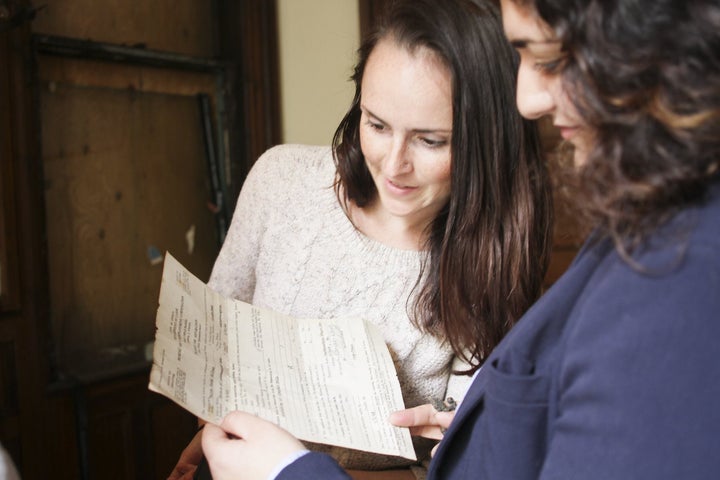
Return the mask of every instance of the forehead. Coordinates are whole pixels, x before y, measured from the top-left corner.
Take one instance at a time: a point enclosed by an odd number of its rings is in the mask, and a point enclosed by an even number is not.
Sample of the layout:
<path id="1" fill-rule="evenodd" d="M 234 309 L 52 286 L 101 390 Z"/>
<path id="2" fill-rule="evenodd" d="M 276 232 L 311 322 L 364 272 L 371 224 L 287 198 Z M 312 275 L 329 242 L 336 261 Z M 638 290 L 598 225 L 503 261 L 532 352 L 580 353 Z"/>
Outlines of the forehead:
<path id="1" fill-rule="evenodd" d="M 519 5 L 515 0 L 501 0 L 501 5 L 503 28 L 508 39 L 512 42 L 534 43 L 539 44 L 556 42 L 557 39 L 552 30 L 545 22 L 540 19 L 531 7 Z"/>
<path id="2" fill-rule="evenodd" d="M 448 129 L 452 122 L 452 84 L 449 70 L 436 53 L 426 47 L 410 50 L 392 41 L 385 40 L 378 43 L 370 55 L 362 78 L 361 105 L 383 120 L 399 127 L 417 129 Z"/>
<path id="3" fill-rule="evenodd" d="M 397 62 L 399 58 L 405 60 L 409 59 L 420 64 L 424 64 L 425 68 L 436 70 L 449 74 L 450 71 L 446 61 L 438 52 L 431 48 L 422 44 L 414 45 L 410 45 L 397 39 L 392 33 L 378 40 L 368 57 L 366 65 L 372 64 L 376 68 L 380 65 L 392 67 L 393 62 Z"/>
<path id="4" fill-rule="evenodd" d="M 390 87 L 394 84 L 410 84 L 415 86 L 419 89 L 438 91 L 445 94 L 449 93 L 451 82 L 451 72 L 441 56 L 431 49 L 424 46 L 409 48 L 396 42 L 391 38 L 386 38 L 379 41 L 369 56 L 362 79 L 363 85 Z"/>

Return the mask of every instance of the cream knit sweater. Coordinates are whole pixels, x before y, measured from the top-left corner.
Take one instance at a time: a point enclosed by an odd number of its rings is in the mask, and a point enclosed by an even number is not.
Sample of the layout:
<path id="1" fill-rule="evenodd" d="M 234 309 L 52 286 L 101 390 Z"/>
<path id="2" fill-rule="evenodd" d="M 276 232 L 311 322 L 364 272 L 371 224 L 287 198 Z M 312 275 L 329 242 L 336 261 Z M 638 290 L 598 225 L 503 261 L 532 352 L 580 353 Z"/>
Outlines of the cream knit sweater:
<path id="1" fill-rule="evenodd" d="M 423 253 L 392 248 L 370 239 L 357 231 L 342 210 L 332 187 L 335 173 L 330 147 L 283 145 L 269 150 L 259 158 L 244 183 L 227 236 L 214 266 L 209 283 L 212 288 L 225 295 L 292 316 L 309 318 L 360 317 L 375 324 L 383 334 L 397 368 L 406 408 L 446 397 L 453 354 L 449 347 L 418 331 L 408 319 L 409 297 L 418 277 Z M 324 448 L 348 468 L 384 468 L 405 463 L 403 460 L 336 448 Z M 455 398 L 463 391 L 470 379 L 453 377 Z"/>

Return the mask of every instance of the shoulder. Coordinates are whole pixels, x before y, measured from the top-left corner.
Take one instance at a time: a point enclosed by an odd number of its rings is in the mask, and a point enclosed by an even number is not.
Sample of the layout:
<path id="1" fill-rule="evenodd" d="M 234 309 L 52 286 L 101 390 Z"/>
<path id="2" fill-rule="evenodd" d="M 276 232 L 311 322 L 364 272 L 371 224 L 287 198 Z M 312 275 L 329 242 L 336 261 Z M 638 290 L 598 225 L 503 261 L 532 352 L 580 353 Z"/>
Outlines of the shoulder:
<path id="1" fill-rule="evenodd" d="M 720 180 L 709 189 L 705 202 L 700 206 L 692 210 L 688 213 L 686 222 L 692 229 L 695 241 L 717 248 L 720 244 Z"/>
<path id="2" fill-rule="evenodd" d="M 677 372 L 687 368 L 715 364 L 716 339 L 720 337 L 720 321 L 717 316 L 720 306 L 720 257 L 717 253 L 720 248 L 720 230 L 718 226 L 716 205 L 711 203 L 684 212 L 664 230 L 651 237 L 645 247 L 635 254 L 630 263 L 613 250 L 607 254 L 597 267 L 574 308 L 566 330 L 567 350 L 575 352 L 576 358 L 604 358 L 597 365 L 615 366 L 632 358 L 644 358 L 650 363 L 667 365 L 668 371 Z M 720 363 L 715 374 L 720 375 Z"/>
<path id="3" fill-rule="evenodd" d="M 644 310 L 655 310 L 666 307 L 672 311 L 681 309 L 698 311 L 710 308 L 720 307 L 720 295 L 711 294 L 720 290 L 720 255 L 716 255 L 720 248 L 720 188 L 716 186 L 711 188 L 705 203 L 685 209 L 651 235 L 633 255 L 630 261 L 624 259 L 615 251 L 606 255 L 586 290 L 586 300 L 604 304 L 609 308 L 621 308 L 626 311 L 630 303 L 647 302 L 641 305 Z M 695 300 L 692 305 L 688 304 L 690 299 Z"/>
<path id="4" fill-rule="evenodd" d="M 304 176 L 326 172 L 330 170 L 334 172 L 334 165 L 330 146 L 315 146 L 295 144 L 284 144 L 272 147 L 262 154 L 254 164 L 249 176 L 274 177 L 280 179 L 290 179 L 295 178 L 300 174 Z"/>
<path id="5" fill-rule="evenodd" d="M 635 266 L 612 251 L 603 257 L 573 308 L 561 339 L 558 343 L 558 362 L 552 366 L 555 392 L 552 396 L 560 413 L 553 421 L 555 452 L 569 452 L 573 455 L 557 455 L 547 466 L 549 473 L 565 465 L 597 469 L 597 473 L 579 476 L 587 478 L 616 478 L 619 472 L 638 471 L 637 478 L 671 478 L 649 474 L 662 452 L 673 451 L 673 458 L 663 457 L 664 465 L 674 478 L 699 478 L 685 473 L 690 465 L 708 465 L 712 440 L 720 429 L 720 417 L 716 405 L 720 390 L 720 364 L 717 360 L 717 340 L 720 336 L 720 259 L 717 240 L 707 233 L 718 230 L 706 223 L 707 205 L 690 212 L 694 228 L 677 230 L 671 240 L 662 231 L 652 238 L 649 246 L 634 256 Z M 603 444 L 606 455 L 595 455 L 601 438 L 624 439 L 611 445 Z M 591 432 L 585 443 L 561 433 L 570 431 Z M 632 465 L 616 460 L 624 455 L 634 460 Z"/>
<path id="6" fill-rule="evenodd" d="M 713 312 L 720 311 L 720 257 L 717 253 L 720 248 L 718 240 L 707 235 L 704 230 L 681 234 L 672 240 L 665 237 L 652 239 L 657 245 L 632 257 L 631 261 L 624 259 L 616 252 L 612 252 L 601 262 L 587 286 L 578 305 L 577 320 L 607 326 L 619 321 L 627 335 L 637 327 L 637 333 L 642 335 L 644 329 L 664 324 L 672 330 L 681 324 L 686 329 L 693 325 L 714 330 L 720 335 L 720 322 L 715 321 Z"/>
<path id="7" fill-rule="evenodd" d="M 261 155 L 253 165 L 244 182 L 240 194 L 242 202 L 249 202 L 267 204 L 278 202 L 284 203 L 290 197 L 296 199 L 307 196 L 304 192 L 321 188 L 332 187 L 335 173 L 335 169 L 330 147 L 324 146 L 288 145 L 273 146 Z"/>

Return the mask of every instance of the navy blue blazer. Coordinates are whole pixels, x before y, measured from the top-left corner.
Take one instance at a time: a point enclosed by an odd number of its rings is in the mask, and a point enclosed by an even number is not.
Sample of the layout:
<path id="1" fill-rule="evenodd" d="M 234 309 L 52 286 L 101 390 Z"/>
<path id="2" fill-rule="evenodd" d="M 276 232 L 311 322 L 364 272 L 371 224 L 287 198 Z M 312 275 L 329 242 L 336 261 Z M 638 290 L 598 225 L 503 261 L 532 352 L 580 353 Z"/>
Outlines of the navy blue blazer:
<path id="1" fill-rule="evenodd" d="M 601 480 L 624 479 L 720 479 L 720 263 L 720 188 L 714 188 L 706 205 L 684 211 L 633 256 L 634 266 L 621 258 L 608 240 L 586 244 L 569 269 L 543 297 L 533 306 L 491 354 L 471 386 L 429 467 L 428 479 L 491 479 L 508 480 L 541 479 Z M 312 452 L 281 471 L 280 479 L 348 478 L 330 458 Z"/>

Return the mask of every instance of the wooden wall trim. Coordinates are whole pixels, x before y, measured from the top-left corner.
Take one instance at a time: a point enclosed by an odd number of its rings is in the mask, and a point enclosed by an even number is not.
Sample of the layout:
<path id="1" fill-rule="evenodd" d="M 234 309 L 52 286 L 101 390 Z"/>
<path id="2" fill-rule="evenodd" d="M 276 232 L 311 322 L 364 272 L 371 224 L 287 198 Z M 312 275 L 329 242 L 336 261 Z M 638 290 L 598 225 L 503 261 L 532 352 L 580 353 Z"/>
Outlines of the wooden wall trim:
<path id="1" fill-rule="evenodd" d="M 47 280 L 47 254 L 45 242 L 45 210 L 43 194 L 43 173 L 39 150 L 39 122 L 33 89 L 34 68 L 29 25 L 25 24 L 2 34 L 7 42 L 6 64 L 8 79 L 5 92 L 9 99 L 10 128 L 6 131 L 12 146 L 11 171 L 14 192 L 12 198 L 14 213 L 13 223 L 8 225 L 17 240 L 18 288 L 18 309 L 2 319 L 12 325 L 11 331 L 15 354 L 15 366 L 21 374 L 17 375 L 19 410 L 19 428 L 18 451 L 13 452 L 17 464 L 25 479 L 52 477 L 46 462 L 34 462 L 34 452 L 48 450 L 52 444 L 45 420 L 47 406 L 45 402 L 46 388 L 52 376 L 50 370 L 51 338 L 49 330 L 49 298 Z M 14 419 L 0 419 L 2 424 L 13 423 Z M 72 457 L 67 463 L 72 464 Z"/>
<path id="2" fill-rule="evenodd" d="M 281 123 L 277 13 L 276 0 L 219 0 L 220 36 L 220 54 L 223 59 L 236 65 L 229 80 L 237 95 L 232 105 L 227 105 L 229 114 L 235 117 L 236 132 L 231 132 L 229 140 L 231 150 L 242 152 L 243 161 L 234 166 L 231 176 L 236 190 L 229 193 L 233 204 L 228 206 L 232 212 L 242 182 L 253 163 L 266 149 L 281 142 Z"/>
<path id="3" fill-rule="evenodd" d="M 17 235 L 14 227 L 15 221 L 14 202 L 13 165 L 14 149 L 12 131 L 12 122 L 10 105 L 12 101 L 9 85 L 11 70 L 4 68 L 0 73 L 0 283 L 0 313 L 19 309 L 19 284 L 17 254 Z M 9 47 L 7 35 L 0 33 L 0 65 L 9 65 Z"/>
<path id="4" fill-rule="evenodd" d="M 5 228 L 13 234 L 0 239 L 3 243 L 11 237 L 13 248 L 7 251 L 16 261 L 17 292 L 12 307 L 0 312 L 1 357 L 13 372 L 3 377 L 6 384 L 17 390 L 17 397 L 3 397 L 6 416 L 0 415 L 0 436 L 5 447 L 11 451 L 24 479 L 57 478 L 78 478 L 79 464 L 72 397 L 63 384 L 52 384 L 59 379 L 57 373 L 51 370 L 53 349 L 50 331 L 50 305 L 43 163 L 40 154 L 41 139 L 36 80 L 30 25 L 25 24 L 6 32 L 0 32 L 3 74 L 0 90 L 8 119 L 3 125 L 9 142 L 10 156 L 3 155 L 0 185 L 5 211 Z M 280 109 L 277 20 L 276 0 L 214 0 L 218 9 L 218 57 L 236 65 L 231 73 L 227 108 L 228 126 L 234 126 L 228 134 L 227 147 L 231 154 L 231 209 L 247 172 L 258 156 L 269 147 L 280 142 Z M 19 0 L 18 4 L 29 5 L 30 0 Z M 37 452 L 43 452 L 42 461 L 37 461 Z"/>

